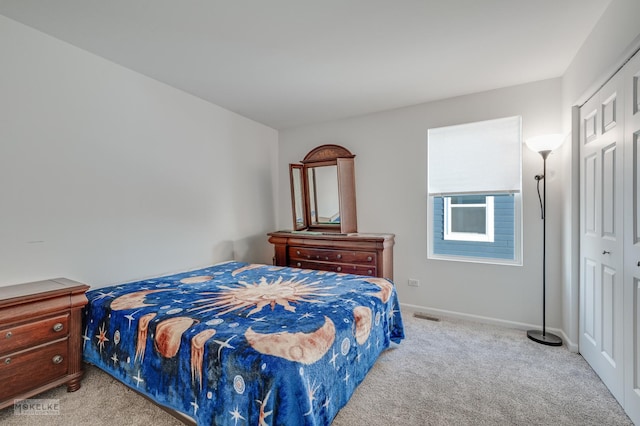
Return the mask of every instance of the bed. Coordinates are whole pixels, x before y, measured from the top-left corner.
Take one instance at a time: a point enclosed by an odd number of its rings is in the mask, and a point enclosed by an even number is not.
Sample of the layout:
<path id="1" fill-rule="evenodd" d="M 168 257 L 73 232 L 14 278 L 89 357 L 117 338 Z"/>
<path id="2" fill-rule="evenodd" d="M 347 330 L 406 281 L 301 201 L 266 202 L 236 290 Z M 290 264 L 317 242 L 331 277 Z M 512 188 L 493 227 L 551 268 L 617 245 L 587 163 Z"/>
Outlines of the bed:
<path id="1" fill-rule="evenodd" d="M 384 350 L 405 338 L 396 290 L 391 282 L 381 278 L 235 262 L 227 262 L 209 267 L 177 274 L 91 290 L 87 294 L 89 301 L 84 311 L 83 358 L 160 405 L 184 414 L 200 425 L 329 425 Z"/>

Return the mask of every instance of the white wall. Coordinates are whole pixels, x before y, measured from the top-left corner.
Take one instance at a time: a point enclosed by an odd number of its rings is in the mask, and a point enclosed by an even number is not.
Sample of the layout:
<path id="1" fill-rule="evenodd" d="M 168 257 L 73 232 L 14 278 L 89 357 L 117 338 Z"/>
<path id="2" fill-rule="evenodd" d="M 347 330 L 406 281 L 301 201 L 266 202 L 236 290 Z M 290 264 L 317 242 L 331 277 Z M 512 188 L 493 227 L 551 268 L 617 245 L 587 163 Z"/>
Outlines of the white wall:
<path id="1" fill-rule="evenodd" d="M 431 312 L 445 311 L 523 326 L 540 325 L 542 320 L 542 243 L 540 214 L 534 176 L 542 171 L 542 158 L 537 154 L 523 148 L 524 266 L 504 266 L 431 260 L 427 259 L 426 135 L 429 128 L 517 115 L 523 116 L 523 137 L 561 131 L 561 82 L 560 78 L 460 97 L 344 120 L 280 131 L 280 190 L 278 223 L 281 229 L 290 229 L 292 224 L 286 164 L 299 161 L 315 146 L 326 143 L 343 145 L 356 155 L 356 180 L 358 227 L 360 232 L 390 232 L 396 234 L 394 274 L 401 302 L 422 307 Z M 548 325 L 555 328 L 561 326 L 559 212 L 556 179 L 558 163 L 556 154 L 548 159 L 548 285 L 549 299 L 547 314 Z M 420 280 L 420 288 L 414 288 L 407 285 L 408 277 Z"/>
<path id="2" fill-rule="evenodd" d="M 565 124 L 569 130 L 570 122 L 570 106 L 585 102 L 587 97 L 594 93 L 606 78 L 610 77 L 617 68 L 622 65 L 622 61 L 627 59 L 633 47 L 637 48 L 635 41 L 640 37 L 640 26 L 637 21 L 640 14 L 640 0 L 613 0 L 576 55 L 571 62 L 563 77 L 563 109 Z"/>
<path id="3" fill-rule="evenodd" d="M 63 276 L 97 286 L 191 268 L 233 258 L 238 260 L 270 262 L 272 253 L 265 234 L 276 227 L 275 211 L 277 156 L 277 131 L 112 63 L 8 19 L 0 16 L 0 223 L 0 286 L 34 280 Z"/>
<path id="4" fill-rule="evenodd" d="M 367 232 L 396 232 L 395 279 L 402 300 L 434 312 L 444 310 L 470 317 L 522 326 L 541 325 L 541 234 L 535 188 L 529 178 L 541 171 L 539 157 L 525 149 L 523 175 L 524 267 L 508 267 L 426 260 L 426 195 L 425 144 L 427 128 L 519 114 L 523 115 L 524 137 L 549 132 L 571 132 L 572 106 L 582 103 L 640 44 L 640 28 L 637 24 L 640 8 L 638 0 L 613 0 L 573 60 L 562 78 L 462 97 L 346 120 L 284 131 L 280 138 L 280 164 L 300 160 L 313 146 L 323 143 L 341 143 L 358 155 L 356 160 L 359 230 Z M 547 253 L 547 326 L 561 332 L 571 350 L 577 350 L 578 332 L 578 248 L 579 169 L 577 135 L 569 135 L 562 148 L 548 158 Z M 287 173 L 281 166 L 280 175 L 279 228 L 291 228 Z M 421 287 L 417 289 L 406 286 L 408 277 L 421 279 Z"/>
<path id="5" fill-rule="evenodd" d="M 640 27 L 637 20 L 640 15 L 640 0 L 613 0 L 572 61 L 562 78 L 563 96 L 562 100 L 563 128 L 566 133 L 570 133 L 572 126 L 572 107 L 580 105 L 604 83 L 640 44 Z M 565 143 L 559 153 L 563 165 L 560 169 L 562 216 L 562 328 L 570 339 L 577 344 L 578 338 L 579 298 L 579 169 L 579 134 L 571 134 L 571 143 Z"/>

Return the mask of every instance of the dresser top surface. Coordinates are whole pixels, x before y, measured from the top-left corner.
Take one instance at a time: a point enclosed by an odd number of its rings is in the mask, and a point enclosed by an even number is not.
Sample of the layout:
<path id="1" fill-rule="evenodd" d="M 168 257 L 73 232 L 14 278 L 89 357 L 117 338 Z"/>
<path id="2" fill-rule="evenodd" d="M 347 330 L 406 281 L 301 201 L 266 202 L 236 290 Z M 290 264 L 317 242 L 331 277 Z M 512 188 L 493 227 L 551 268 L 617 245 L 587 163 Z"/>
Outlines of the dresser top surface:
<path id="1" fill-rule="evenodd" d="M 0 287 L 0 307 L 11 305 L 17 303 L 23 303 L 33 299 L 37 299 L 57 296 L 66 294 L 79 293 L 83 293 L 90 288 L 88 285 L 64 278 L 57 278 L 52 279 Z"/>
<path id="2" fill-rule="evenodd" d="M 292 238 L 335 239 L 342 239 L 347 240 L 351 239 L 366 240 L 390 240 L 394 239 L 395 235 L 391 233 L 347 233 L 327 232 L 305 231 L 297 231 L 285 230 L 283 231 L 278 231 L 269 233 L 268 236 L 280 236 Z"/>

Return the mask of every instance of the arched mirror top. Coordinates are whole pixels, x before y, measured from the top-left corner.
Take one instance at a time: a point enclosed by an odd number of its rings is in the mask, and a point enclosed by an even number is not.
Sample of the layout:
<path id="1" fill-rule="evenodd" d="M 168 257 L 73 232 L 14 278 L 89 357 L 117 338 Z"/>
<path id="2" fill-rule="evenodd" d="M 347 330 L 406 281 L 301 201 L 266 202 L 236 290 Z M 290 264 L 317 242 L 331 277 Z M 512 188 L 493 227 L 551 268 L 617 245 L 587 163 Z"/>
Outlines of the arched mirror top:
<path id="1" fill-rule="evenodd" d="M 301 162 L 305 164 L 327 162 L 335 162 L 339 158 L 353 158 L 356 156 L 342 146 L 331 144 L 326 144 L 317 147 L 310 151 Z"/>

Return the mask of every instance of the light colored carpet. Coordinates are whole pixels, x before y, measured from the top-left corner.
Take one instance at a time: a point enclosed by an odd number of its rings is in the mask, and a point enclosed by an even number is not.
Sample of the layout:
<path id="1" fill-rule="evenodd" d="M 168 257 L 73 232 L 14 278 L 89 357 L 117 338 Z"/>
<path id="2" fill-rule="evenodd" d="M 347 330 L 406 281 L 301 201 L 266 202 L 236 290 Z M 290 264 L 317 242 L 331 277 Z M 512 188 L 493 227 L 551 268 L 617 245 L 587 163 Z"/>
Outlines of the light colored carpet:
<path id="1" fill-rule="evenodd" d="M 563 347 L 549 347 L 530 341 L 522 331 L 453 319 L 444 319 L 438 322 L 414 318 L 410 312 L 403 312 L 407 339 L 384 352 L 350 401 L 335 418 L 332 426 L 392 425 L 633 425 L 620 406 L 581 356 L 569 352 Z M 77 425 L 150 425 L 159 426 L 182 425 L 175 418 L 96 368 L 88 365 L 82 388 L 74 393 L 67 393 L 65 386 L 43 393 L 38 398 L 60 399 L 60 416 L 16 416 L 12 407 L 0 411 L 0 424 L 8 426 Z"/>

